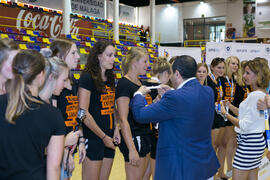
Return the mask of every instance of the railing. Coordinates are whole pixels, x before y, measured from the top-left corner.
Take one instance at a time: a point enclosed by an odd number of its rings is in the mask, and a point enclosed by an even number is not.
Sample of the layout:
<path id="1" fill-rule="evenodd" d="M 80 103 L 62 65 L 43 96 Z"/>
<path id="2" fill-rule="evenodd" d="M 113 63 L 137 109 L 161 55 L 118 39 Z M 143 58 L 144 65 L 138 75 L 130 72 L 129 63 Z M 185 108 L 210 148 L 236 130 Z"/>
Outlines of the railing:
<path id="1" fill-rule="evenodd" d="M 35 28 L 35 23 L 34 25 L 33 20 L 27 20 L 15 18 L 10 17 L 0 16 L 0 19 L 6 19 L 13 20 L 17 21 L 18 20 L 22 21 L 31 22 L 33 26 L 33 28 L 20 27 L 23 29 L 29 30 L 33 30 L 34 32 Z M 4 27 L 17 28 L 17 26 L 4 24 L 0 24 L 1 27 Z M 16 25 L 16 22 L 15 23 Z"/>
<path id="2" fill-rule="evenodd" d="M 205 43 L 210 41 L 208 40 L 185 40 L 184 43 L 184 47 L 203 47 L 207 44 Z"/>

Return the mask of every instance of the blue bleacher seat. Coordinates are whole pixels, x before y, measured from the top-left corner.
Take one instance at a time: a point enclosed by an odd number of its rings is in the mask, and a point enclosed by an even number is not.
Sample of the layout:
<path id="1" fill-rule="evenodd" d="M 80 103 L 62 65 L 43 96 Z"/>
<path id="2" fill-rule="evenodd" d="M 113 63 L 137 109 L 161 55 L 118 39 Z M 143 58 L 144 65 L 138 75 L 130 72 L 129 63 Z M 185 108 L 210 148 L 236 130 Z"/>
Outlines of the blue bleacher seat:
<path id="1" fill-rule="evenodd" d="M 38 51 L 40 51 L 41 48 L 39 47 L 41 46 L 35 45 L 34 44 L 34 49 Z"/>

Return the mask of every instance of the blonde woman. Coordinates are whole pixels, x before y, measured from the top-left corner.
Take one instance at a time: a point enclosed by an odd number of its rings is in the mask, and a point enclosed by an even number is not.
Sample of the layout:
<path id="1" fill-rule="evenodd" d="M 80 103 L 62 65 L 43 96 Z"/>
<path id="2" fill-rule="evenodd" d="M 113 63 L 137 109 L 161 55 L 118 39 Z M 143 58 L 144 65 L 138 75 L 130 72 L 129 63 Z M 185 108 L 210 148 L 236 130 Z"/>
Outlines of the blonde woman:
<path id="1" fill-rule="evenodd" d="M 15 57 L 12 64 L 13 79 L 9 83 L 7 91 L 9 93 L 0 96 L 0 142 L 0 180 L 17 179 L 33 179 L 37 180 L 54 179 L 60 179 L 60 164 L 62 159 L 64 144 L 65 125 L 60 111 L 41 100 L 38 96 L 39 89 L 42 87 L 45 79 L 44 71 L 45 65 L 45 61 L 41 54 L 34 50 L 26 50 L 18 53 Z M 45 148 L 46 150 L 46 158 L 45 155 Z"/>
<path id="2" fill-rule="evenodd" d="M 124 157 L 125 161 L 126 178 L 129 180 L 141 180 L 145 172 L 147 166 L 146 157 L 150 150 L 151 132 L 150 128 L 150 124 L 142 124 L 135 122 L 134 117 L 133 119 L 132 111 L 129 107 L 130 100 L 133 98 L 133 94 L 145 83 L 139 79 L 139 75 L 145 75 L 147 70 L 149 66 L 149 56 L 145 50 L 145 49 L 137 47 L 133 47 L 127 54 L 125 58 L 122 63 L 123 78 L 118 81 L 116 92 L 116 102 L 118 110 L 120 121 L 122 138 L 123 140 L 120 145 L 120 149 Z M 152 97 L 148 94 L 146 97 L 146 103 L 152 103 Z"/>
<path id="3" fill-rule="evenodd" d="M 231 104 L 235 101 L 233 100 L 238 101 L 238 99 L 235 99 L 236 89 L 240 88 L 237 86 L 243 86 L 241 67 L 240 60 L 235 56 L 231 56 L 226 59 L 225 64 L 225 71 L 224 76 L 226 80 L 223 85 L 224 89 L 224 100 L 228 100 Z M 225 133 L 222 140 L 226 145 L 226 150 L 228 170 L 227 176 L 231 177 L 232 173 L 232 160 L 236 147 L 236 135 L 233 129 L 233 124 L 229 121 L 226 120 L 226 124 Z M 222 163 L 221 166 L 222 171 L 224 171 L 224 164 L 226 163 Z M 241 101 L 244 99 L 240 100 Z M 225 155 L 224 158 L 225 160 Z"/>
<path id="4" fill-rule="evenodd" d="M 150 86 L 154 86 L 162 84 L 166 85 L 169 82 L 171 74 L 172 74 L 171 69 L 171 65 L 167 60 L 167 58 L 163 57 L 158 57 L 153 64 L 152 68 L 151 77 L 147 84 L 146 85 Z M 151 139 L 151 146 L 150 159 L 150 163 L 148 163 L 147 169 L 144 176 L 144 180 L 146 180 L 150 179 L 151 173 L 153 178 L 154 178 L 155 170 L 156 148 L 158 137 L 158 123 L 151 123 L 152 134 Z M 152 89 L 151 94 L 154 99 L 155 97 L 154 102 L 158 101 L 160 98 L 160 96 L 158 96 L 158 92 L 157 90 L 153 90 Z"/>

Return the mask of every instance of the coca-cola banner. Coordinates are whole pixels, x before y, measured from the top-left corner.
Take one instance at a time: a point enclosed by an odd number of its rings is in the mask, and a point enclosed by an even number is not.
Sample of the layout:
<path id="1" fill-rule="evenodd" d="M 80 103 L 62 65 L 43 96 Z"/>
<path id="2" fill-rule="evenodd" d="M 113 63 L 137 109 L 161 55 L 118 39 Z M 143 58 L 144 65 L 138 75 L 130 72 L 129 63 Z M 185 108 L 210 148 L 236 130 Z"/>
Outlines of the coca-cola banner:
<path id="1" fill-rule="evenodd" d="M 73 13 L 77 13 L 80 14 L 85 15 L 102 18 L 105 19 L 104 9 L 105 7 L 105 0 L 71 0 L 71 8 Z"/>
<path id="2" fill-rule="evenodd" d="M 38 12 L 33 11 L 24 9 L 8 7 L 0 6 L 0 24 L 8 25 L 11 27 L 15 27 L 19 30 L 27 28 L 32 28 L 37 31 L 41 31 L 45 33 L 48 37 L 52 37 L 54 38 L 60 36 L 62 29 L 63 19 L 61 15 L 57 15 L 48 13 Z M 80 34 L 87 35 L 91 35 L 92 33 L 91 29 L 92 25 L 90 21 L 79 19 L 71 19 L 71 34 L 75 34 L 76 35 Z M 14 18 L 16 19 L 8 19 L 9 17 Z M 8 18 L 3 18 L 6 17 Z"/>
<path id="3" fill-rule="evenodd" d="M 20 2 L 34 5 L 39 6 L 41 6 L 45 7 L 59 10 L 63 10 L 62 5 L 62 0 L 18 0 L 18 2 Z"/>

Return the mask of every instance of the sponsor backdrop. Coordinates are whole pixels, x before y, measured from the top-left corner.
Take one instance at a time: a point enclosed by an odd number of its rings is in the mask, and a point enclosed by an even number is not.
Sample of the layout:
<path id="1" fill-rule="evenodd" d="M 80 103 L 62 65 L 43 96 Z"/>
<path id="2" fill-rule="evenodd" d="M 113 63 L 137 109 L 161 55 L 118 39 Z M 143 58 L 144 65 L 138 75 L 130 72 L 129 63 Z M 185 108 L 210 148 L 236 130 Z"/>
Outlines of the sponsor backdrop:
<path id="1" fill-rule="evenodd" d="M 101 18 L 105 18 L 104 12 L 105 4 L 104 6 L 105 2 L 104 0 L 71 0 L 71 4 L 72 12 L 75 13 Z M 62 5 L 62 0 L 19 0 L 19 2 L 41 6 L 54 9 L 63 10 Z"/>
<path id="2" fill-rule="evenodd" d="M 196 61 L 198 63 L 202 62 L 201 59 L 201 48 L 192 48 L 174 47 L 158 46 L 159 56 L 166 56 L 168 58 L 168 62 L 171 58 L 171 57 L 175 56 L 188 55 L 193 57 Z"/>
<path id="3" fill-rule="evenodd" d="M 206 63 L 209 65 L 214 58 L 217 57 L 221 57 L 226 59 L 227 57 L 232 56 L 237 56 L 240 60 L 241 61 L 246 60 L 250 60 L 256 57 L 259 57 L 266 58 L 270 65 L 270 44 L 265 44 L 245 43 L 225 43 L 207 42 L 206 45 Z"/>
<path id="4" fill-rule="evenodd" d="M 45 13 L 37 12 L 25 9 L 8 7 L 0 6 L 0 16 L 3 18 L 0 18 L 0 24 L 5 24 L 9 26 L 9 27 L 16 28 L 19 30 L 29 28 L 33 30 L 45 32 L 46 36 L 55 38 L 56 37 L 60 36 L 62 29 L 63 19 L 61 15 L 57 15 L 49 13 Z M 72 17 L 71 22 L 72 29 L 71 30 L 71 34 L 79 34 L 90 35 L 92 34 L 91 30 L 81 29 L 79 28 L 92 28 L 93 26 L 90 21 L 79 19 L 73 19 Z"/>

